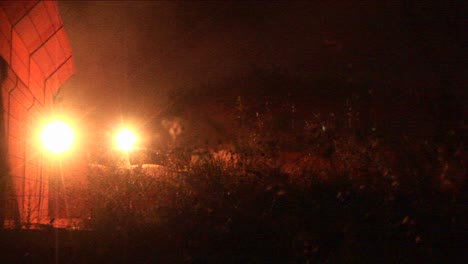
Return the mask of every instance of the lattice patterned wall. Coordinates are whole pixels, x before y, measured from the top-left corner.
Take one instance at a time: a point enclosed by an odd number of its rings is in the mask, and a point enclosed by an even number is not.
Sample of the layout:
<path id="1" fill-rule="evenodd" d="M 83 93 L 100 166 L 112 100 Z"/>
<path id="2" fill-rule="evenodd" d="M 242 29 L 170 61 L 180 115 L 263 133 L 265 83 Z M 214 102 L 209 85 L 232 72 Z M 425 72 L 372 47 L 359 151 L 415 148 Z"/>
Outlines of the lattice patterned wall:
<path id="1" fill-rule="evenodd" d="M 1 85 L 5 136 L 9 175 L 1 178 L 8 184 L 2 199 L 6 199 L 6 205 L 2 217 L 9 219 L 14 219 L 16 223 L 42 223 L 48 221 L 49 216 L 48 201 L 48 180 L 53 171 L 53 166 L 43 158 L 41 150 L 36 143 L 38 123 L 52 111 L 54 95 L 65 81 L 73 74 L 74 68 L 71 49 L 59 13 L 56 1 L 5 1 L 0 3 L 0 54 L 6 63 L 4 71 L 7 75 L 3 79 Z"/>

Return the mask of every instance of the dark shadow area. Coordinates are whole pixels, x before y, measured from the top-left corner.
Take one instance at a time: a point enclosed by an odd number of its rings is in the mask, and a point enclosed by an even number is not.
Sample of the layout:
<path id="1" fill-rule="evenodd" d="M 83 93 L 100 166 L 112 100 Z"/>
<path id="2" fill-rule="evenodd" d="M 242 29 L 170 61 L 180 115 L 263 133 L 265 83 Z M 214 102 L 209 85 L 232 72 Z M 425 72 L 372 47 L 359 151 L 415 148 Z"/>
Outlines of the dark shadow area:
<path id="1" fill-rule="evenodd" d="M 3 228 L 6 212 L 6 184 L 8 175 L 7 154 L 7 143 L 5 134 L 4 105 L 3 107 L 4 98 L 3 85 L 4 81 L 7 77 L 7 64 L 5 60 L 0 55 L 0 228 Z"/>

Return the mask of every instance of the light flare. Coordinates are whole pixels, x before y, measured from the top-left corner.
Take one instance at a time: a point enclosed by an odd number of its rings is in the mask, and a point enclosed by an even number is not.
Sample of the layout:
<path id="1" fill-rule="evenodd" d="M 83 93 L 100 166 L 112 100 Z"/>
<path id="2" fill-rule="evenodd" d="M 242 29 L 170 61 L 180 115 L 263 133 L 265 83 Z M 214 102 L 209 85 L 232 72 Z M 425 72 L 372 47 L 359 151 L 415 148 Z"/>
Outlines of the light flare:
<path id="1" fill-rule="evenodd" d="M 134 133 L 131 131 L 127 129 L 123 129 L 117 134 L 116 139 L 117 147 L 119 150 L 128 151 L 132 150 L 137 139 Z"/>
<path id="2" fill-rule="evenodd" d="M 72 147 L 75 136 L 72 128 L 66 123 L 62 121 L 53 121 L 45 126 L 42 132 L 41 137 L 42 143 L 45 149 L 50 152 L 56 154 L 60 154 L 68 150 Z"/>

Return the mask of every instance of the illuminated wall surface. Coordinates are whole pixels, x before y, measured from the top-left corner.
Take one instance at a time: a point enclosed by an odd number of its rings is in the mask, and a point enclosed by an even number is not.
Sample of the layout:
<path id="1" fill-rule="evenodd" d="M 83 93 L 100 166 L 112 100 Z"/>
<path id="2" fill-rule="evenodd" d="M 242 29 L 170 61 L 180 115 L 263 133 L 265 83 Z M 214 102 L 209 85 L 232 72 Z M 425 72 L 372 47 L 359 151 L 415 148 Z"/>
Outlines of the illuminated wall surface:
<path id="1" fill-rule="evenodd" d="M 18 224 L 31 223 L 48 223 L 51 217 L 49 207 L 49 179 L 57 171 L 56 166 L 46 159 L 36 142 L 38 123 L 52 111 L 53 97 L 61 86 L 74 72 L 74 67 L 71 49 L 59 13 L 56 1 L 1 1 L 0 6 L 0 54 L 3 60 L 1 82 L 3 117 L 2 124 L 4 131 L 2 147 L 6 153 L 6 159 L 7 169 L 2 172 L 1 219 L 7 225 L 14 223 Z"/>

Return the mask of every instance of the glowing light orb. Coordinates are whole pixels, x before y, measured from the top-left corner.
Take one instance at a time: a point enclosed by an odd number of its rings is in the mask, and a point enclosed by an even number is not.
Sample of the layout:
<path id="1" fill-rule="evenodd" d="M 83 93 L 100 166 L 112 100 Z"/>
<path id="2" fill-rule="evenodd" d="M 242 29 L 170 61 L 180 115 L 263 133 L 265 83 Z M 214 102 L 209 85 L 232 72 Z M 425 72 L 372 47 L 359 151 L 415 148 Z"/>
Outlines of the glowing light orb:
<path id="1" fill-rule="evenodd" d="M 127 129 L 124 129 L 117 134 L 116 138 L 117 148 L 120 150 L 128 151 L 132 149 L 136 141 L 136 137 L 134 133 Z"/>
<path id="2" fill-rule="evenodd" d="M 64 122 L 60 121 L 54 121 L 54 122 L 47 124 L 42 131 L 41 138 L 43 145 L 46 150 L 55 154 L 59 154 L 70 149 L 72 147 L 75 135 L 72 129 L 69 125 Z"/>

